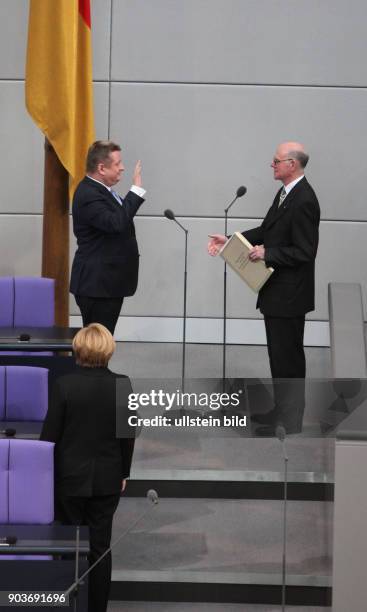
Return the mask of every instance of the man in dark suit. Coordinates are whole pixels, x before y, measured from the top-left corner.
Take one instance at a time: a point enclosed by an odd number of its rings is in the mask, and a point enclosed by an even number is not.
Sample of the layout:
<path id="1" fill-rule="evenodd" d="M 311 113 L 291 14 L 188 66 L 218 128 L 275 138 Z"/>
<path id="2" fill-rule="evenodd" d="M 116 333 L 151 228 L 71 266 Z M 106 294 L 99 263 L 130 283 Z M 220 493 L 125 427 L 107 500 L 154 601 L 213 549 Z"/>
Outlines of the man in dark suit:
<path id="1" fill-rule="evenodd" d="M 280 180 L 284 185 L 278 192 L 262 224 L 253 229 L 242 233 L 254 246 L 250 254 L 251 261 L 264 260 L 267 266 L 274 268 L 274 273 L 259 292 L 257 306 L 264 316 L 271 373 L 274 379 L 296 379 L 300 382 L 274 385 L 275 407 L 272 412 L 258 417 L 257 421 L 270 426 L 258 433 L 265 435 L 273 433 L 275 425 L 279 423 L 284 424 L 289 432 L 299 431 L 302 420 L 304 405 L 304 381 L 306 369 L 303 343 L 305 314 L 314 309 L 314 272 L 318 241 L 318 230 L 320 218 L 320 208 L 314 191 L 303 174 L 309 158 L 300 142 L 287 142 L 279 145 L 271 164 L 275 180 Z M 211 255 L 215 255 L 228 238 L 220 235 L 214 235 L 208 245 L 208 250 Z"/>
<path id="2" fill-rule="evenodd" d="M 142 187 L 140 159 L 136 164 L 133 177 L 133 185 L 124 200 L 111 188 L 120 180 L 124 167 L 122 162 L 120 146 L 110 141 L 96 141 L 88 151 L 86 166 L 87 174 L 75 191 L 72 208 L 73 220 L 73 230 L 77 240 L 77 249 L 72 266 L 70 290 L 74 295 L 81 312 L 84 326 L 92 322 L 98 322 L 106 326 L 113 335 L 120 312 L 124 297 L 134 295 L 137 287 L 139 260 L 139 256 L 133 219 L 144 199 L 145 191 Z"/>
<path id="3" fill-rule="evenodd" d="M 91 566 L 103 555 L 110 545 L 113 516 L 129 477 L 135 438 L 117 438 L 116 421 L 116 402 L 118 397 L 118 408 L 124 413 L 118 417 L 124 419 L 128 410 L 128 394 L 132 391 L 129 379 L 125 376 L 115 374 L 108 369 L 108 362 L 115 348 L 115 343 L 109 331 L 102 325 L 96 323 L 80 330 L 73 339 L 73 348 L 78 366 L 74 373 L 59 378 L 55 384 L 41 434 L 41 440 L 55 442 L 55 518 L 65 524 L 89 526 L 90 550 L 89 560 Z M 111 578 L 111 553 L 107 553 L 91 572 L 89 578 L 89 612 L 106 612 Z"/>

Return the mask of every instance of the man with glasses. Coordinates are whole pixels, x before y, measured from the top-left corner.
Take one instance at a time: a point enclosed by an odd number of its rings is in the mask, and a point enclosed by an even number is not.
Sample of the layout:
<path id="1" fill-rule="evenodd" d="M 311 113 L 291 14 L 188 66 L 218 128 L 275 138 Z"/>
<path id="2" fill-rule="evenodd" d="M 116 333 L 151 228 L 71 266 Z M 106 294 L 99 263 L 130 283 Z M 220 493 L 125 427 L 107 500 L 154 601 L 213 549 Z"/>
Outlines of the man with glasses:
<path id="1" fill-rule="evenodd" d="M 315 192 L 303 174 L 309 158 L 302 144 L 295 142 L 286 142 L 279 145 L 272 162 L 274 179 L 282 182 L 283 186 L 278 192 L 263 222 L 259 227 L 243 232 L 244 237 L 254 245 L 250 255 L 251 261 L 264 260 L 267 266 L 274 268 L 274 273 L 259 292 L 257 306 L 264 316 L 271 373 L 274 380 L 275 409 L 265 415 L 254 415 L 253 420 L 265 426 L 256 431 L 261 435 L 273 435 L 277 424 L 284 425 L 288 433 L 295 433 L 301 430 L 304 407 L 304 381 L 306 369 L 303 341 L 304 334 L 305 314 L 314 310 L 314 272 L 318 241 L 318 230 L 320 218 L 320 208 Z M 208 245 L 209 255 L 216 255 L 228 238 L 221 235 L 213 235 Z M 287 383 L 277 382 L 278 379 L 294 379 Z"/>

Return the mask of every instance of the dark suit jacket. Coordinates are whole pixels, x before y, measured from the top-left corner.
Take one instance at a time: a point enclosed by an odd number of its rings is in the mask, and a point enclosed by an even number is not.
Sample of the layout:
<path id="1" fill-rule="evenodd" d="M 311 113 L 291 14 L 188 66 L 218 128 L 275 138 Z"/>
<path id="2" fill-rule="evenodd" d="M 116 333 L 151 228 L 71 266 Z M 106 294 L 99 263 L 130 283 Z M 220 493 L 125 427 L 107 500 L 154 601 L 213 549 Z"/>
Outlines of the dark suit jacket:
<path id="1" fill-rule="evenodd" d="M 55 466 L 56 490 L 64 495 L 90 497 L 94 495 L 108 495 L 116 493 L 121 490 L 121 480 L 129 476 L 135 439 L 116 439 L 116 378 L 123 378 L 126 382 L 126 395 L 132 390 L 128 377 L 116 375 L 106 368 L 77 367 L 76 372 L 59 378 L 55 384 L 50 403 L 41 434 L 41 439 L 55 442 Z"/>
<path id="2" fill-rule="evenodd" d="M 130 190 L 124 200 L 123 206 L 120 206 L 112 194 L 102 185 L 89 178 L 85 177 L 78 186 L 74 195 L 72 208 L 74 233 L 76 237 L 78 246 L 73 262 L 71 275 L 70 290 L 74 295 L 93 297 L 118 298 L 133 295 L 136 291 L 138 276 L 139 256 L 133 219 L 138 209 L 144 200 Z"/>
<path id="3" fill-rule="evenodd" d="M 289 317 L 300 316 L 314 309 L 314 271 L 318 242 L 318 230 L 320 218 L 320 210 L 317 198 L 314 191 L 305 178 L 295 185 L 287 196 L 282 206 L 278 208 L 280 189 L 261 226 L 242 233 L 253 245 L 264 244 L 266 265 L 273 267 L 275 271 L 259 293 L 257 306 L 265 316 Z"/>

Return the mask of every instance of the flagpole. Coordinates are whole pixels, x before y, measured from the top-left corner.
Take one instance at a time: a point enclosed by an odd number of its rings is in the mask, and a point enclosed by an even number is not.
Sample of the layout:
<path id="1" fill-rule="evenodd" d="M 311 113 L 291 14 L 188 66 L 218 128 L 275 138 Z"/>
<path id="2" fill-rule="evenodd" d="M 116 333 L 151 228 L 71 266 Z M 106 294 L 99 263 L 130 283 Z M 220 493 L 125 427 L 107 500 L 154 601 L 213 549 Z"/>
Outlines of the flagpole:
<path id="1" fill-rule="evenodd" d="M 45 143 L 43 221 L 42 262 L 42 277 L 55 278 L 55 324 L 64 327 L 69 327 L 69 292 L 68 288 L 69 282 L 69 175 L 57 156 L 55 151 L 46 137 Z"/>

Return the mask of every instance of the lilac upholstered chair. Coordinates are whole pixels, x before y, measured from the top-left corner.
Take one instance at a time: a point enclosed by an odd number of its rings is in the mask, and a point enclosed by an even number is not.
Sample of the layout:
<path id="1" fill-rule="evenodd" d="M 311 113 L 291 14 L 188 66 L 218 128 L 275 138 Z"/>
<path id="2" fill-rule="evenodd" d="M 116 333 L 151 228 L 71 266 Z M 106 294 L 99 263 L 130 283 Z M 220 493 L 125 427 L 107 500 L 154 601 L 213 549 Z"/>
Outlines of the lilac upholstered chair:
<path id="1" fill-rule="evenodd" d="M 7 444 L 3 444 L 4 441 L 8 443 L 8 440 L 0 440 L 0 524 L 7 523 L 8 521 L 8 461 L 9 447 Z"/>
<path id="2" fill-rule="evenodd" d="M 55 322 L 54 306 L 54 291 L 55 283 L 54 279 L 38 277 L 0 277 L 0 327 L 46 327 L 53 326 Z"/>
<path id="3" fill-rule="evenodd" d="M 54 443 L 29 440 L 18 440 L 0 439 L 0 524 L 50 524 L 54 519 Z M 47 560 L 52 558 L 48 556 L 10 555 L 0 556 L 0 560 Z"/>
<path id="4" fill-rule="evenodd" d="M 55 300 L 54 295 L 55 287 L 55 283 L 54 279 L 39 277 L 0 277 L 0 327 L 49 327 L 55 325 Z M 14 351 L 12 352 L 1 352 L 0 355 L 19 356 L 51 356 L 52 352 L 38 352 Z"/>
<path id="5" fill-rule="evenodd" d="M 5 392 L 6 387 L 5 384 L 5 366 L 0 366 L 0 421 L 5 420 L 6 411 L 5 408 L 6 399 Z"/>
<path id="6" fill-rule="evenodd" d="M 14 277 L 14 327 L 24 326 L 25 327 L 49 327 L 54 325 L 55 321 L 54 289 L 55 285 L 54 279 L 35 277 Z"/>
<path id="7" fill-rule="evenodd" d="M 8 497 L 9 523 L 20 524 L 50 524 L 54 519 L 54 443 L 29 440 L 19 440 L 0 440 L 0 442 L 9 443 L 9 463 L 8 468 L 9 472 Z"/>
<path id="8" fill-rule="evenodd" d="M 48 369 L 39 367 L 21 366 L 0 366 L 0 420 L 7 421 L 43 421 L 46 415 L 48 406 Z"/>
<path id="9" fill-rule="evenodd" d="M 44 368 L 24 366 L 0 366 L 0 420 L 5 421 L 43 421 L 47 412 L 48 404 L 48 369 Z"/>

